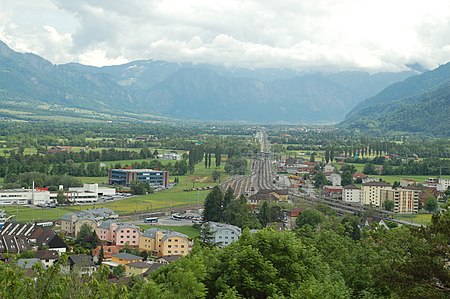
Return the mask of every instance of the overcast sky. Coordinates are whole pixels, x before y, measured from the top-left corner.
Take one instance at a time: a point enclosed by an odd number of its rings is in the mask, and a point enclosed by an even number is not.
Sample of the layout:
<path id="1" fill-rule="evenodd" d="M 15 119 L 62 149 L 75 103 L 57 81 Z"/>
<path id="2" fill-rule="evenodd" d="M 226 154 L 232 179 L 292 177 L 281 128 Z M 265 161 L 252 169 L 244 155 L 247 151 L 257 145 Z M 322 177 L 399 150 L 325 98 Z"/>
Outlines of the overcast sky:
<path id="1" fill-rule="evenodd" d="M 450 60 L 450 0 L 307 0 L 302 1 L 284 0 L 165 0 L 155 1 L 133 0 L 122 1 L 106 0 L 0 0 L 0 39 L 17 51 L 33 52 L 55 63 L 77 62 L 97 66 L 119 64 L 138 59 L 154 59 L 178 62 L 201 62 L 240 67 L 287 67 L 301 70 L 332 69 L 402 70 L 405 64 L 420 63 L 431 69 Z"/>

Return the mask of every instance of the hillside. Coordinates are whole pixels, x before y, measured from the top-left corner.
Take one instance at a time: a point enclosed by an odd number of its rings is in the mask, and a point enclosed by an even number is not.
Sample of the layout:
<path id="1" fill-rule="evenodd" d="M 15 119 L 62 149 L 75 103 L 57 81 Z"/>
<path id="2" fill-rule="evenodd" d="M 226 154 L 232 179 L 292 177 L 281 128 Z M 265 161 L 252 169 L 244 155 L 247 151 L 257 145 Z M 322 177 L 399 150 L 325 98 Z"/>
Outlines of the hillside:
<path id="1" fill-rule="evenodd" d="M 341 126 L 351 128 L 358 128 L 364 130 L 373 130 L 409 132 L 422 132 L 437 135 L 450 135 L 450 123 L 447 116 L 450 115 L 450 62 L 433 70 L 407 79 L 401 82 L 391 85 L 375 96 L 360 103 L 351 111 L 347 115 Z"/>
<path id="2" fill-rule="evenodd" d="M 29 115 L 40 116 L 69 114 L 76 117 L 77 113 L 95 118 L 104 118 L 108 115 L 135 115 L 132 117 L 166 116 L 184 119 L 215 120 L 240 120 L 260 122 L 328 123 L 340 121 L 351 108 L 366 98 L 374 95 L 387 86 L 411 76 L 413 72 L 371 74 L 362 72 L 341 72 L 329 74 L 313 73 L 305 73 L 284 69 L 251 69 L 229 68 L 204 64 L 172 63 L 161 61 L 136 61 L 117 66 L 95 67 L 72 63 L 61 65 L 56 65 L 34 54 L 17 53 L 0 41 L 0 100 L 3 108 L 1 117 L 18 117 L 18 111 L 24 112 L 19 118 L 25 118 Z"/>

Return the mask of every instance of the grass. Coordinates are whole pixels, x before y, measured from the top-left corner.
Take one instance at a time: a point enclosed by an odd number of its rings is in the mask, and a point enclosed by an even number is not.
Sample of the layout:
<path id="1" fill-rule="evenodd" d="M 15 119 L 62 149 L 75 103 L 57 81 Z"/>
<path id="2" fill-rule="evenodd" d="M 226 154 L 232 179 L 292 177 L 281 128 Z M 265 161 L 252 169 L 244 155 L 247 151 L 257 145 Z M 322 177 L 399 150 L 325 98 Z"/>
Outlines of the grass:
<path id="1" fill-rule="evenodd" d="M 138 225 L 142 230 L 143 231 L 150 228 L 158 228 L 168 230 L 170 230 L 184 234 L 193 239 L 200 236 L 200 233 L 198 229 L 192 226 L 165 226 L 154 224 L 156 225 L 141 224 L 143 225 Z"/>
<path id="2" fill-rule="evenodd" d="M 92 184 L 96 183 L 100 185 L 107 185 L 108 181 L 108 177 L 106 176 L 102 177 L 76 177 L 74 178 L 80 179 L 82 183 L 87 183 Z"/>
<path id="3" fill-rule="evenodd" d="M 391 184 L 395 182 L 395 181 L 399 183 L 402 178 L 407 179 L 411 179 L 416 181 L 419 183 L 424 183 L 428 178 L 432 177 L 436 177 L 437 176 L 429 175 L 422 176 L 406 175 L 392 175 L 388 176 L 378 175 L 373 175 L 374 177 L 378 177 L 382 179 L 384 181 Z M 442 176 L 442 178 L 450 178 L 450 176 Z"/>
<path id="4" fill-rule="evenodd" d="M 429 225 L 431 222 L 431 220 L 432 214 L 414 214 L 412 215 L 395 215 L 395 218 L 398 219 L 416 223 L 419 224 L 425 225 Z"/>

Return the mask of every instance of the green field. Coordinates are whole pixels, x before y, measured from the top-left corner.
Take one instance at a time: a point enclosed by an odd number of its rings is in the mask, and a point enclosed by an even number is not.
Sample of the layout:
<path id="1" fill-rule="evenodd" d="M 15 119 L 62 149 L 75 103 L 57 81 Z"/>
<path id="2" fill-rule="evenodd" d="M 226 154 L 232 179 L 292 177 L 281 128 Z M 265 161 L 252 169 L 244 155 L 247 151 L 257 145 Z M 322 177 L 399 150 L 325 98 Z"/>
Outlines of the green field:
<path id="1" fill-rule="evenodd" d="M 382 179 L 384 181 L 388 183 L 400 182 L 400 181 L 402 178 L 407 179 L 411 179 L 416 181 L 419 183 L 424 183 L 428 178 L 433 177 L 437 177 L 432 175 L 427 176 L 423 176 L 405 175 L 399 175 L 385 176 L 379 175 L 381 176 L 375 175 L 372 176 L 377 177 L 378 177 Z M 450 176 L 442 176 L 442 178 L 450 178 Z"/>
<path id="2" fill-rule="evenodd" d="M 74 178 L 80 179 L 82 183 L 87 183 L 92 184 L 96 183 L 100 185 L 107 185 L 108 181 L 108 177 L 106 176 L 102 177 L 76 177 Z"/>
<path id="3" fill-rule="evenodd" d="M 432 222 L 431 221 L 432 214 L 414 214 L 412 215 L 396 215 L 395 218 L 398 219 L 424 225 L 428 225 Z"/>
<path id="4" fill-rule="evenodd" d="M 193 239 L 200 236 L 200 233 L 198 229 L 193 227 L 194 226 L 163 226 L 155 224 L 156 225 L 141 224 L 143 225 L 138 225 L 141 229 L 143 231 L 150 228 L 158 228 L 168 230 L 170 230 L 184 234 Z"/>

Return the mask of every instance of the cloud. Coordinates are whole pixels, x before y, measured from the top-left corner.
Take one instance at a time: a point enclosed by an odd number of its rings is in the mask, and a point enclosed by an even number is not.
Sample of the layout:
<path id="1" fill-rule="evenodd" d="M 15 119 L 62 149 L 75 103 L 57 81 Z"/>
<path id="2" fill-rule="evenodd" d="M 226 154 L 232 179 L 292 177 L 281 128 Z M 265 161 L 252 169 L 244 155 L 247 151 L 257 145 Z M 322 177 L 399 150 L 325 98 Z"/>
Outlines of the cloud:
<path id="1" fill-rule="evenodd" d="M 23 0 L 0 2 L 4 6 L 0 15 L 0 38 L 16 49 L 32 51 L 57 63 L 72 61 L 98 65 L 117 63 L 138 59 L 157 59 L 180 62 L 187 61 L 246 67 L 287 67 L 299 69 L 346 69 L 401 70 L 405 64 L 420 63 L 431 68 L 450 60 L 450 3 L 446 0 L 415 1 L 330 0 L 305 1 L 233 0 L 222 2 L 206 0 L 105 1 L 75 1 L 53 0 L 39 1 L 39 5 L 27 3 Z M 28 13 L 27 22 L 20 14 L 26 6 Z M 45 19 L 35 18 L 41 14 L 45 15 Z"/>

